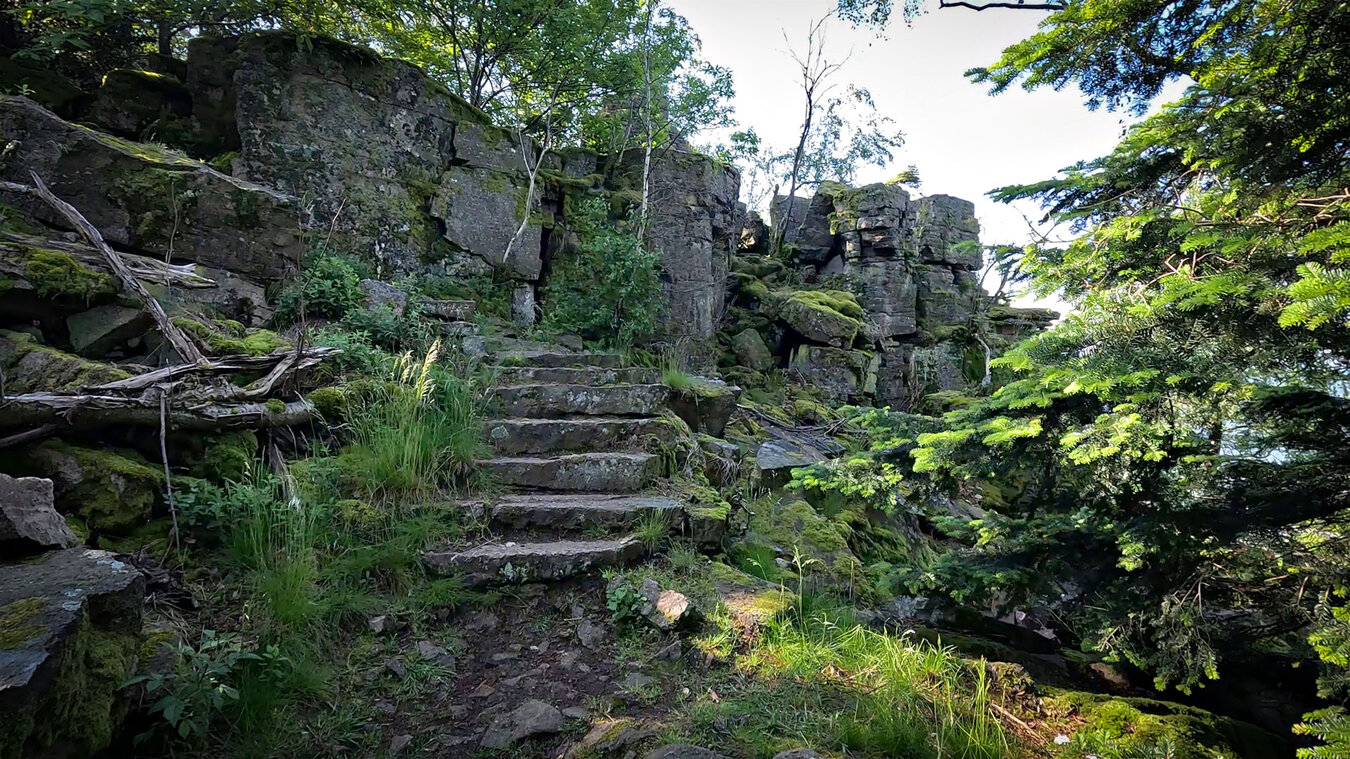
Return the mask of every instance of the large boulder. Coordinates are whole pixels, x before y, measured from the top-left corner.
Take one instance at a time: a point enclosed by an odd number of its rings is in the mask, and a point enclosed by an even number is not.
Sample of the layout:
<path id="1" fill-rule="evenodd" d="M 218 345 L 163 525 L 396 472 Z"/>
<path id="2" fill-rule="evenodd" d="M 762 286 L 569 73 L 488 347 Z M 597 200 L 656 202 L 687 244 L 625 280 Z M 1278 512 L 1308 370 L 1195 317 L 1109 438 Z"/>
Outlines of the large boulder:
<path id="1" fill-rule="evenodd" d="M 847 347 L 852 344 L 862 325 L 860 318 L 863 314 L 857 303 L 850 294 L 833 291 L 800 290 L 791 292 L 783 299 L 777 310 L 781 320 L 799 335 L 812 342 L 840 347 Z"/>
<path id="2" fill-rule="evenodd" d="M 92 361 L 64 352 L 43 344 L 31 334 L 0 330 L 0 369 L 6 379 L 5 392 L 12 394 L 77 391 L 83 388 L 129 378 L 129 373 L 112 365 Z"/>
<path id="3" fill-rule="evenodd" d="M 923 261 L 931 263 L 940 263 L 969 270 L 979 269 L 982 264 L 982 252 L 978 243 L 979 225 L 974 216 L 974 205 L 969 201 L 945 195 L 935 195 L 918 200 L 917 231 L 918 252 Z"/>
<path id="4" fill-rule="evenodd" d="M 151 145 L 134 143 L 64 121 L 25 97 L 0 97 L 0 134 L 20 145 L 0 167 L 0 178 L 30 185 L 35 172 L 57 196 L 76 207 L 112 244 L 223 268 L 243 275 L 263 279 L 278 279 L 297 268 L 303 250 L 300 203 L 295 198 L 221 173 L 204 164 Z M 1 193 L 4 202 L 56 227 L 69 227 L 68 222 L 37 197 Z"/>
<path id="5" fill-rule="evenodd" d="M 235 38 L 198 37 L 190 43 L 188 87 L 193 93 L 195 117 L 227 147 L 237 148 L 234 173 L 310 199 L 317 223 L 338 233 L 347 247 L 393 270 L 410 271 L 436 259 L 454 274 L 482 273 L 502 264 L 507 245 L 535 199 L 524 199 L 527 182 L 521 144 L 510 132 L 493 126 L 486 116 L 408 63 L 383 58 L 370 50 L 323 38 L 303 41 L 286 32 L 258 32 Z M 507 268 L 517 277 L 534 280 L 539 274 L 541 249 L 538 224 L 531 223 L 513 246 Z"/>
<path id="6" fill-rule="evenodd" d="M 192 106 L 191 95 L 183 84 L 175 77 L 157 72 L 125 69 L 118 69 L 107 73 L 82 119 L 92 122 L 115 134 L 134 139 L 141 138 L 145 132 L 154 126 L 166 131 L 190 116 Z"/>
<path id="7" fill-rule="evenodd" d="M 28 477 L 16 478 L 0 473 L 0 548 L 6 553 L 13 551 L 27 551 L 74 547 L 80 542 L 55 508 L 52 480 Z"/>
<path id="8" fill-rule="evenodd" d="M 721 436 L 731 416 L 735 412 L 742 388 L 717 379 L 694 377 L 688 384 L 674 389 L 668 402 L 671 409 L 695 432 L 702 432 L 717 437 Z"/>
<path id="9" fill-rule="evenodd" d="M 838 402 L 846 401 L 863 393 L 875 392 L 879 359 L 869 352 L 803 344 L 797 347 L 792 353 L 789 368 L 802 376 L 808 386 L 818 388 L 826 398 Z"/>
<path id="10" fill-rule="evenodd" d="M 777 363 L 770 349 L 758 331 L 754 329 L 745 329 L 732 337 L 730 342 L 732 350 L 739 365 L 747 367 L 756 371 L 766 371 L 770 369 Z"/>
<path id="11" fill-rule="evenodd" d="M 108 553 L 79 547 L 45 553 L 36 560 L 0 566 L 0 716 L 0 756 L 69 757 L 94 755 L 109 745 L 129 705 L 122 686 L 136 672 L 141 636 L 144 579 L 139 571 Z"/>

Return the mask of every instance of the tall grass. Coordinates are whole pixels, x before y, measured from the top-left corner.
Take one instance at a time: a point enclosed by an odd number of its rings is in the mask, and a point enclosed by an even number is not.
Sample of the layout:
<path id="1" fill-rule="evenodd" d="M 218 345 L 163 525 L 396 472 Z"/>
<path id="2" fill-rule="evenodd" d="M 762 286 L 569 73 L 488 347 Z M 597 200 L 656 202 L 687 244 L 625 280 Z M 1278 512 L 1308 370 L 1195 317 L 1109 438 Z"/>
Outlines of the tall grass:
<path id="1" fill-rule="evenodd" d="M 823 686 L 839 688 L 854 695 L 850 707 L 837 711 L 828 730 L 836 744 L 863 755 L 979 759 L 996 759 L 1013 755 L 1011 740 L 990 709 L 989 684 L 982 666 L 971 666 L 952 650 L 906 636 L 898 637 L 869 630 L 856 622 L 850 612 L 808 595 L 799 599 L 792 610 L 771 620 L 762 643 L 749 651 L 743 663 L 746 668 L 766 674 L 819 681 Z"/>
<path id="2" fill-rule="evenodd" d="M 408 351 L 396 359 L 387 382 L 379 387 L 368 405 L 349 420 L 351 444 L 342 455 L 342 467 L 350 485 L 364 495 L 381 501 L 407 494 L 424 494 L 449 486 L 465 484 L 474 473 L 474 461 L 484 453 L 485 445 L 482 434 L 481 397 L 472 378 L 446 367 L 441 360 L 439 340 L 421 358 Z"/>

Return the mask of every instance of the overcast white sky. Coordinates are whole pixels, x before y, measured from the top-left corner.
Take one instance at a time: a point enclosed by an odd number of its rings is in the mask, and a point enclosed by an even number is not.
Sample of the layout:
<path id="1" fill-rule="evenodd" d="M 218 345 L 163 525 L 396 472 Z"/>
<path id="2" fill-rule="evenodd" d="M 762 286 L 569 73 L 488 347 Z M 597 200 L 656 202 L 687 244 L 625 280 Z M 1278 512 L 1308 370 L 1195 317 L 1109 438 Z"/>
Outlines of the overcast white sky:
<path id="1" fill-rule="evenodd" d="M 1018 89 L 992 97 L 984 86 L 971 83 L 962 75 L 970 68 L 995 62 L 1004 47 L 1031 34 L 1046 14 L 1037 11 L 947 9 L 922 15 L 909 27 L 896 18 L 882 37 L 838 20 L 830 21 L 827 50 L 834 59 L 854 52 L 838 79 L 870 90 L 880 112 L 893 118 L 906 136 L 906 145 L 892 167 L 864 171 L 862 181 L 884 181 L 911 163 L 919 168 L 923 194 L 949 194 L 974 201 L 986 244 L 1027 242 L 1031 236 L 1019 210 L 990 201 L 985 194 L 996 187 L 1045 179 L 1074 162 L 1106 154 L 1118 140 L 1126 123 L 1122 114 L 1088 110 L 1078 89 L 1025 91 Z M 765 140 L 780 150 L 794 144 L 800 116 L 800 89 L 782 32 L 802 49 L 809 22 L 833 9 L 835 0 L 668 0 L 702 39 L 705 59 L 733 70 L 736 116 L 742 128 L 753 126 Z M 1039 209 L 1033 203 L 1022 208 L 1033 220 L 1040 217 Z"/>

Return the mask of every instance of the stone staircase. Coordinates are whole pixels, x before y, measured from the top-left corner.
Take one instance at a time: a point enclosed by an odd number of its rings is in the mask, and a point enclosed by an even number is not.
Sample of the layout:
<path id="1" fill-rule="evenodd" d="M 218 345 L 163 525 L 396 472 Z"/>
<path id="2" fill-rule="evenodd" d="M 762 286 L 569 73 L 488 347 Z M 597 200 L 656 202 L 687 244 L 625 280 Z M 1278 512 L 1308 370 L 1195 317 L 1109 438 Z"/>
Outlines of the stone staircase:
<path id="1" fill-rule="evenodd" d="M 427 553 L 426 562 L 433 571 L 460 574 L 473 586 L 518 582 L 558 580 L 605 566 L 631 563 L 641 559 L 647 549 L 631 532 L 638 520 L 661 513 L 673 528 L 684 518 L 685 506 L 673 498 L 643 493 L 660 475 L 659 457 L 648 450 L 670 423 L 660 418 L 670 394 L 656 369 L 622 367 L 617 355 L 539 350 L 519 350 L 498 355 L 497 398 L 502 417 L 486 423 L 487 435 L 496 455 L 480 462 L 481 468 L 511 492 L 490 502 L 469 504 L 488 524 L 490 539 L 477 546 L 449 546 Z"/>

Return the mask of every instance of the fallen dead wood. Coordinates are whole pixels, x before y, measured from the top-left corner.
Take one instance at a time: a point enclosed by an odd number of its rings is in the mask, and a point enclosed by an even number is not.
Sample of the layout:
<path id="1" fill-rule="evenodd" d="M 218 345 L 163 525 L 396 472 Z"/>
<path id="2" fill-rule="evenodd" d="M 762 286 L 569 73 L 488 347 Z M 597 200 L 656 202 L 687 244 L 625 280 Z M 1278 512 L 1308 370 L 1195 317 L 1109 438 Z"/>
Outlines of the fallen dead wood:
<path id="1" fill-rule="evenodd" d="M 76 208 L 54 195 L 36 173 L 31 173 L 35 185 L 29 186 L 0 180 L 0 190 L 37 196 L 58 212 L 103 256 L 112 272 L 122 283 L 125 289 L 137 297 L 145 311 L 151 315 L 164 337 L 183 359 L 190 363 L 205 363 L 206 359 L 194 343 L 174 325 L 160 304 L 145 288 L 118 253 L 108 246 L 101 234 Z"/>
<path id="2" fill-rule="evenodd" d="M 118 425 L 158 428 L 161 423 L 161 406 L 158 394 L 146 394 L 150 397 L 130 397 L 110 395 L 68 395 L 44 393 L 0 397 L 0 430 L 24 427 L 44 427 L 51 424 L 63 430 Z M 286 403 L 278 401 L 234 403 L 193 402 L 185 399 L 180 403 L 168 405 L 163 411 L 164 422 L 170 429 L 210 432 L 246 428 L 265 428 L 294 426 L 315 420 L 316 413 L 312 403 L 303 400 Z M 55 434 L 58 429 L 44 431 Z"/>
<path id="3" fill-rule="evenodd" d="M 90 394 L 123 393 L 138 392 L 162 383 L 179 381 L 190 376 L 208 376 L 268 370 L 269 375 L 239 390 L 243 395 L 228 397 L 263 397 L 284 378 L 300 370 L 314 366 L 326 358 L 341 352 L 339 348 L 315 347 L 298 352 L 294 350 L 262 356 L 228 356 L 212 358 L 206 364 L 180 364 L 166 367 L 125 379 L 87 388 Z M 226 395 L 215 395 L 214 399 L 223 399 Z"/>
<path id="4" fill-rule="evenodd" d="M 38 249 L 58 251 L 70 255 L 82 264 L 96 271 L 109 272 L 110 268 L 104 256 L 87 245 L 8 232 L 0 232 L 0 273 L 15 277 L 24 277 L 26 267 L 26 256 L 21 255 L 24 249 Z M 150 257 L 126 253 L 118 254 L 136 278 L 150 284 L 167 285 L 188 289 L 208 289 L 218 287 L 218 282 L 196 273 L 196 267 L 190 264 L 175 265 Z"/>

